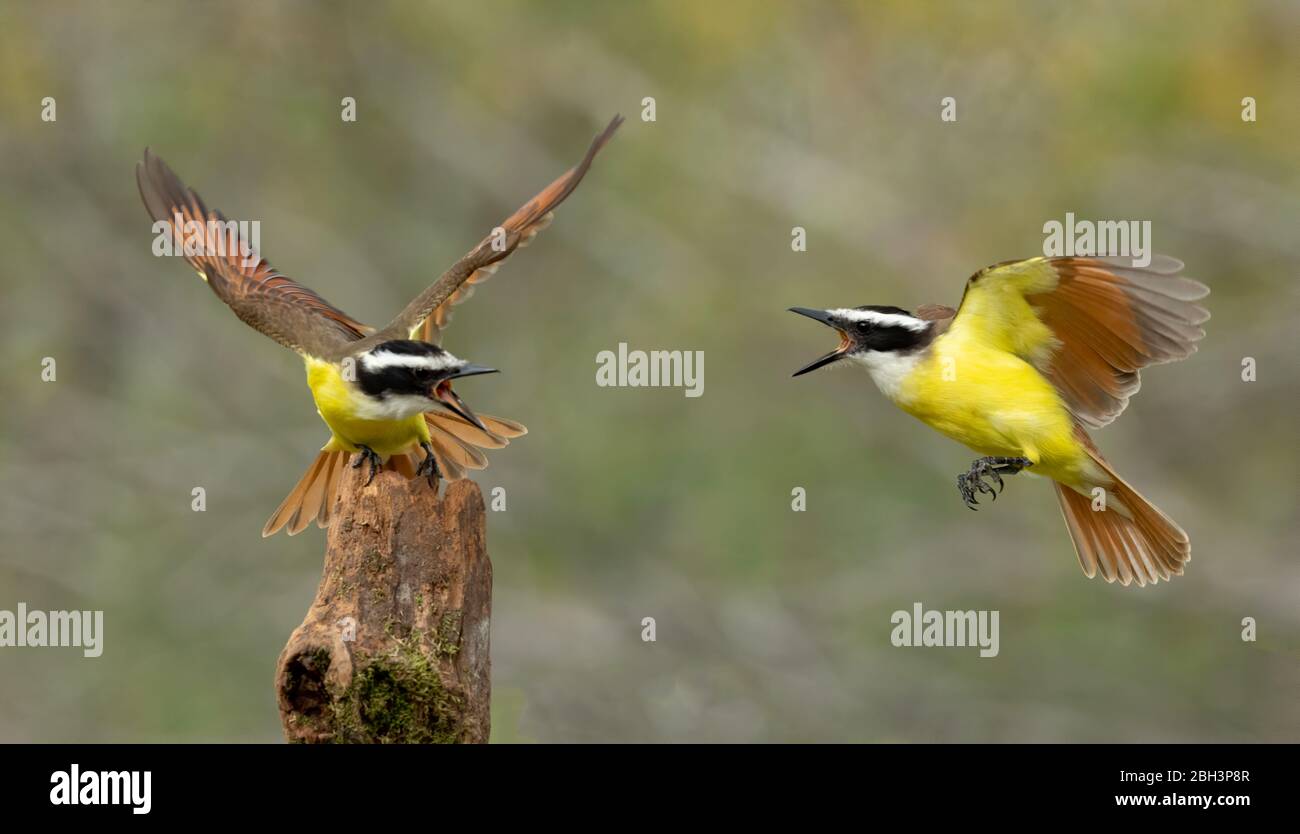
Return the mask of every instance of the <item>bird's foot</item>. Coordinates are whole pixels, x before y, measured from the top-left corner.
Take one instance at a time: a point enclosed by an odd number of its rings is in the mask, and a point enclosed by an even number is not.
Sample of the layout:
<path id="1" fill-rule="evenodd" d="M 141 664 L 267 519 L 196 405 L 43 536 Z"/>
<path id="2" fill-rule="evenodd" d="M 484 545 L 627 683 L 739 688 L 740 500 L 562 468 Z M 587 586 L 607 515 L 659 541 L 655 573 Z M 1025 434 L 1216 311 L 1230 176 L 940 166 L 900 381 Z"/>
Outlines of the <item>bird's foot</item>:
<path id="1" fill-rule="evenodd" d="M 1006 457 L 992 456 L 980 458 L 973 462 L 968 472 L 957 476 L 957 485 L 963 501 L 969 509 L 975 510 L 979 503 L 976 497 L 978 493 L 991 494 L 993 501 L 1005 487 L 1002 475 L 1013 475 L 1034 464 L 1025 457 Z M 996 490 L 984 481 L 986 477 L 996 484 Z"/>
<path id="2" fill-rule="evenodd" d="M 364 461 L 369 463 L 369 477 L 365 485 L 368 486 L 373 482 L 375 476 L 382 466 L 382 460 L 380 456 L 367 446 L 360 446 L 358 455 L 352 466 L 353 469 L 359 469 Z"/>
<path id="3" fill-rule="evenodd" d="M 421 442 L 420 445 L 425 452 L 426 456 L 419 464 L 416 470 L 416 477 L 427 474 L 429 486 L 436 488 L 438 479 L 441 477 L 437 461 L 430 444 L 426 442 Z"/>

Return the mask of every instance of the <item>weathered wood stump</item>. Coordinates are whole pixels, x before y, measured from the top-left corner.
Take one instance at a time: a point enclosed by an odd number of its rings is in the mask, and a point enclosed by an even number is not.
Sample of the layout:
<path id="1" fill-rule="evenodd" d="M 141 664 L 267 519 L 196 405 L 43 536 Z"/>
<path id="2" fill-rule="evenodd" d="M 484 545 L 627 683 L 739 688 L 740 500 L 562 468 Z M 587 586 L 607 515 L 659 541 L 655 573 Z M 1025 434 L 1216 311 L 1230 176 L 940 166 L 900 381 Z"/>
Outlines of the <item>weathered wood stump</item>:
<path id="1" fill-rule="evenodd" d="M 284 733 L 290 742 L 395 743 L 486 743 L 489 737 L 490 670 L 489 647 L 492 571 L 485 545 L 485 509 L 480 489 L 470 480 L 448 484 L 440 501 L 424 478 L 409 480 L 395 472 L 381 472 L 368 488 L 361 477 L 345 477 L 329 526 L 324 571 L 317 595 L 302 624 L 292 633 L 278 660 L 276 687 Z"/>

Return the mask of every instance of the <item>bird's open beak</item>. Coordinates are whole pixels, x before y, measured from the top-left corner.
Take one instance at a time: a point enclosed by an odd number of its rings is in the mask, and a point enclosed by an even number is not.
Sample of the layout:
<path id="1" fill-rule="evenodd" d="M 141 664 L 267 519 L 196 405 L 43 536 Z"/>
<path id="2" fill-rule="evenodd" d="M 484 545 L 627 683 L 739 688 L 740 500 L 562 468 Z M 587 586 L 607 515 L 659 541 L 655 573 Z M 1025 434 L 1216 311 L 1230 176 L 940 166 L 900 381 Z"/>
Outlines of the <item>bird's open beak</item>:
<path id="1" fill-rule="evenodd" d="M 792 376 L 796 377 L 810 372 L 839 360 L 849 351 L 853 344 L 847 334 L 836 325 L 829 313 L 823 310 L 793 307 L 789 311 L 811 318 L 835 329 L 840 333 L 841 342 L 836 349 L 826 354 L 795 372 Z"/>
<path id="2" fill-rule="evenodd" d="M 446 379 L 442 380 L 434 389 L 433 397 L 454 413 L 485 432 L 489 430 L 454 391 L 451 386 L 451 380 L 456 378 L 497 372 L 496 369 L 471 364 L 465 366 Z"/>

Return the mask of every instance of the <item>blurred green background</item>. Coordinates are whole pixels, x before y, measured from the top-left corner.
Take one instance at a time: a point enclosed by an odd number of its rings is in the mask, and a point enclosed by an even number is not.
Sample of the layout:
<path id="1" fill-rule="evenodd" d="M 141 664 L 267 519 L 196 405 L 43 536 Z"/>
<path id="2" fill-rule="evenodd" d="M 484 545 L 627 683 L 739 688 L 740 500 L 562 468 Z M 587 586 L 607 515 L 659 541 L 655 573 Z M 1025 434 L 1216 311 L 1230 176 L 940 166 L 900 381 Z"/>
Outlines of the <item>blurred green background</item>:
<path id="1" fill-rule="evenodd" d="M 1300 570 L 1296 558 L 1296 349 L 1300 6 L 1283 1 L 1247 3 L 240 3 L 6 3 L 0 7 L 0 356 L 0 607 L 104 609 L 105 654 L 91 661 L 75 649 L 0 649 L 0 741 L 277 741 L 281 736 L 271 684 L 276 656 L 316 591 L 324 533 L 260 539 L 259 528 L 325 440 L 297 358 L 243 325 L 179 261 L 155 259 L 132 168 L 148 144 L 226 215 L 262 221 L 262 249 L 272 263 L 362 320 L 382 323 L 506 215 L 574 161 L 613 112 L 630 118 L 551 229 L 460 308 L 444 343 L 458 354 L 506 371 L 458 386 L 475 409 L 523 420 L 532 434 L 494 455 L 479 484 L 507 489 L 508 511 L 488 515 L 496 584 L 493 624 L 494 741 L 1245 741 L 1300 740 Z M 1145 590 L 1083 579 L 1048 485 L 1016 478 L 994 508 L 968 513 L 952 484 L 974 455 L 894 409 L 859 372 L 788 375 L 833 345 L 833 336 L 785 307 L 957 302 L 966 276 L 988 263 L 1041 253 L 1044 221 L 1077 217 L 1152 220 L 1156 250 L 1178 256 L 1213 289 L 1208 337 L 1189 362 L 1150 370 L 1126 414 L 1096 439 L 1123 474 L 1190 531 L 1195 553 L 1186 576 Z M 918 600 L 928 607 L 1001 610 L 1001 654 L 890 646 L 890 614 Z M 705 391 L 597 388 L 595 355 L 618 346 L 705 351 Z M 942 97 L 958 99 L 958 122 L 939 121 Z M 807 228 L 808 252 L 791 251 L 791 227 Z M 1241 641 L 1242 618 L 1257 618 L 1259 642 Z M 1258 122 L 1240 120 L 1242 97 L 1258 100 Z M 342 97 L 357 98 L 358 121 L 340 120 Z M 641 642 L 644 616 L 657 618 L 657 643 Z M 1258 382 L 1241 381 L 1243 356 L 1258 361 Z M 45 356 L 57 358 L 57 383 L 40 381 Z M 207 489 L 207 512 L 190 511 L 193 487 Z M 807 512 L 791 512 L 792 488 L 807 489 Z M 40 120 L 43 97 L 57 99 L 57 122 Z M 641 121 L 643 97 L 656 98 L 657 121 Z"/>

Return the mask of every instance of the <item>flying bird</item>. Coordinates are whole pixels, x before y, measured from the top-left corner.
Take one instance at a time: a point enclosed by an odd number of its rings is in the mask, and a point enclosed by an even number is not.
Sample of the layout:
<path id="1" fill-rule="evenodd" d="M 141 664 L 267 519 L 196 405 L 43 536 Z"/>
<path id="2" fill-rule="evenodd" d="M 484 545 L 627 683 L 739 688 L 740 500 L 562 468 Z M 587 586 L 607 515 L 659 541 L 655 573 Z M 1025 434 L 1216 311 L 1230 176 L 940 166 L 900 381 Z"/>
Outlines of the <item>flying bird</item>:
<path id="1" fill-rule="evenodd" d="M 576 189 L 598 153 L 624 120 L 617 115 L 592 143 L 583 159 L 517 210 L 382 328 L 368 327 L 329 303 L 314 291 L 278 272 L 240 237 L 239 226 L 210 208 L 149 148 L 136 168 L 137 185 L 148 213 L 217 296 L 244 322 L 302 357 L 317 410 L 331 435 L 303 476 L 266 523 L 263 537 L 286 527 L 292 536 L 314 521 L 323 528 L 329 520 L 338 486 L 349 464 L 372 480 L 379 470 L 395 470 L 410 478 L 425 476 L 436 490 L 437 479 L 458 480 L 488 464 L 483 450 L 500 448 L 527 431 L 516 421 L 474 413 L 452 388 L 452 380 L 495 371 L 459 358 L 441 346 L 441 334 L 451 315 L 450 308 L 468 297 L 516 249 L 525 246 L 552 221 L 553 210 Z"/>
<path id="2" fill-rule="evenodd" d="M 1122 479 L 1096 448 L 1088 433 L 1114 421 L 1140 387 L 1140 368 L 1183 359 L 1194 353 L 1210 314 L 1195 302 L 1208 295 L 1208 287 L 1181 275 L 1183 263 L 1158 255 L 1142 268 L 1123 258 L 1061 257 L 1008 261 L 980 270 L 968 280 L 959 308 L 925 304 L 912 312 L 891 305 L 828 309 L 790 308 L 839 331 L 839 346 L 793 374 L 797 376 L 844 359 L 863 366 L 886 398 L 933 428 L 983 455 L 956 479 L 962 501 L 973 510 L 980 494 L 996 499 L 1006 477 L 1025 470 L 1051 479 L 1084 575 L 1141 586 L 1181 574 L 1190 556 L 1190 539 L 1181 527 Z"/>

